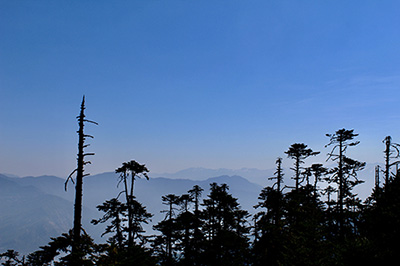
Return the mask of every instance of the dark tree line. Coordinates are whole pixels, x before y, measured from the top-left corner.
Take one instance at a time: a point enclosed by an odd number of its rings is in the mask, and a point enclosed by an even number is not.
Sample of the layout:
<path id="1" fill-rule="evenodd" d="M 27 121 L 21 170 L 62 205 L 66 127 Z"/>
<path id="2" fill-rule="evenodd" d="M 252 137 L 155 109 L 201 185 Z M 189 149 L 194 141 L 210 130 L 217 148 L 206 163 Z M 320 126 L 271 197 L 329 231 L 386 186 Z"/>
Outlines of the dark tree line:
<path id="1" fill-rule="evenodd" d="M 332 134 L 327 134 L 328 139 L 326 147 L 330 149 L 326 160 L 334 165 L 330 169 L 319 162 L 304 168 L 307 158 L 320 154 L 303 143 L 293 143 L 285 153 L 293 162 L 293 174 L 294 186 L 287 185 L 281 157 L 276 160 L 276 170 L 273 177 L 268 177 L 274 183 L 262 189 L 258 197 L 258 203 L 253 207 L 258 211 L 252 217 L 247 210 L 242 209 L 237 198 L 231 195 L 227 184 L 210 183 L 209 194 L 204 196 L 204 189 L 197 185 L 182 195 L 168 194 L 160 197 L 165 207 L 163 220 L 153 225 L 156 235 L 147 235 L 142 226 L 150 222 L 152 216 L 134 195 L 134 185 L 137 178 L 148 178 L 146 166 L 133 160 L 124 163 L 115 171 L 120 175 L 115 184 L 122 186 L 121 192 L 97 207 L 102 217 L 92 220 L 93 226 L 102 223 L 107 225 L 102 236 L 108 237 L 106 244 L 96 244 L 82 228 L 80 222 L 81 216 L 83 168 L 85 164 L 83 150 L 85 138 L 91 136 L 83 134 L 83 122 L 92 122 L 84 119 L 84 100 L 78 118 L 79 126 L 78 163 L 76 181 L 76 195 L 74 225 L 71 231 L 55 238 L 37 251 L 22 257 L 14 249 L 0 254 L 2 265 L 204 265 L 217 266 L 230 265 L 385 265 L 400 258 L 400 172 L 397 168 L 400 147 L 389 136 L 384 139 L 384 156 L 383 183 L 379 183 L 380 171 L 376 177 L 377 182 L 370 197 L 363 202 L 352 190 L 363 181 L 358 178 L 358 172 L 365 167 L 365 163 L 349 157 L 347 151 L 358 146 L 357 135 L 353 130 L 341 129 Z"/>

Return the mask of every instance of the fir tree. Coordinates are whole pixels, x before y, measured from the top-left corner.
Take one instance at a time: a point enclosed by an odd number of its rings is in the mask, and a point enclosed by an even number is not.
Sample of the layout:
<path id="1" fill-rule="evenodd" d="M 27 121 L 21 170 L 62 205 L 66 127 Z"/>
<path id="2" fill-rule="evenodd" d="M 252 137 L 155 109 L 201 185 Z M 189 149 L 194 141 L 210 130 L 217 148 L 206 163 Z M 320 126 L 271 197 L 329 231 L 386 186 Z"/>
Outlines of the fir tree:
<path id="1" fill-rule="evenodd" d="M 339 165 L 330 170 L 331 176 L 328 180 L 329 183 L 335 183 L 337 186 L 338 195 L 337 208 L 337 215 L 338 235 L 342 240 L 345 236 L 345 227 L 347 226 L 350 231 L 352 226 L 351 219 L 351 210 L 345 208 L 347 202 L 347 205 L 351 204 L 356 195 L 352 193 L 353 188 L 359 184 L 360 184 L 364 181 L 359 180 L 357 176 L 357 172 L 363 169 L 366 163 L 357 161 L 346 156 L 346 152 L 349 147 L 353 147 L 359 144 L 359 141 L 353 140 L 359 135 L 354 133 L 354 130 L 341 129 L 332 134 L 325 134 L 330 138 L 330 142 L 325 147 L 332 146 L 332 150 L 328 155 L 328 160 L 336 161 Z M 345 214 L 345 209 L 348 210 Z"/>
<path id="2" fill-rule="evenodd" d="M 311 156 L 314 156 L 319 154 L 321 152 L 315 152 L 311 149 L 306 147 L 308 146 L 303 143 L 293 143 L 285 153 L 286 154 L 287 154 L 289 158 L 294 159 L 294 168 L 290 168 L 295 171 L 295 175 L 293 178 L 295 181 L 295 189 L 298 190 L 301 182 L 300 177 L 301 169 L 301 164 L 303 164 L 305 159 Z"/>
<path id="3" fill-rule="evenodd" d="M 213 182 L 210 186 L 210 193 L 207 199 L 204 199 L 203 204 L 205 208 L 203 212 L 204 222 L 204 229 L 206 240 L 205 250 L 203 258 L 204 260 L 203 265 L 246 265 L 249 261 L 249 243 L 248 238 L 249 228 L 247 225 L 247 219 L 249 215 L 247 211 L 241 209 L 237 199 L 228 193 L 229 187 L 225 184 L 219 185 Z"/>

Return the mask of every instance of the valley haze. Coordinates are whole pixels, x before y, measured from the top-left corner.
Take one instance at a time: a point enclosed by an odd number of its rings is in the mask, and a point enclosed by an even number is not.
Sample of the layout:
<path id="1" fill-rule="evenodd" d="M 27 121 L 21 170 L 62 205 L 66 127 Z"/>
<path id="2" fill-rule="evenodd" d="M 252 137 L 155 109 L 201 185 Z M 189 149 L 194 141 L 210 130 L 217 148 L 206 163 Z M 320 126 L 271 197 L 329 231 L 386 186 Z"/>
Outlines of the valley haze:
<path id="1" fill-rule="evenodd" d="M 74 195 L 74 187 L 69 185 L 68 190 L 64 191 L 65 178 L 53 176 L 21 177 L 3 173 L 0 177 L 0 211 L 3 215 L 0 226 L 0 232 L 2 236 L 0 244 L 0 252 L 13 248 L 25 254 L 36 250 L 39 246 L 47 243 L 51 237 L 55 237 L 69 230 L 72 226 L 72 219 Z M 144 204 L 149 212 L 153 214 L 152 224 L 162 220 L 164 215 L 160 211 L 166 208 L 162 203 L 161 197 L 168 194 L 180 195 L 185 193 L 195 185 L 199 185 L 204 189 L 203 198 L 208 194 L 209 184 L 215 182 L 219 184 L 226 183 L 230 188 L 230 193 L 237 198 L 242 208 L 254 214 L 258 196 L 263 187 L 272 185 L 272 181 L 267 178 L 273 176 L 274 169 L 264 170 L 244 168 L 236 170 L 228 169 L 210 169 L 198 167 L 185 169 L 174 173 L 162 174 L 152 173 L 149 180 L 137 179 L 135 186 L 135 194 L 138 200 Z M 94 226 L 90 224 L 90 220 L 99 218 L 102 214 L 96 210 L 96 206 L 118 195 L 122 188 L 117 186 L 118 182 L 118 175 L 113 172 L 107 172 L 85 177 L 84 181 L 83 214 L 83 222 L 84 228 L 88 228 L 88 233 L 97 241 L 104 242 L 107 236 L 100 238 L 104 226 Z M 370 195 L 373 183 L 374 165 L 370 165 L 360 173 L 360 178 L 367 181 L 356 190 L 361 198 L 365 198 Z M 284 177 L 286 184 L 290 184 L 291 172 L 287 172 Z M 150 225 L 145 227 L 147 233 L 154 233 Z M 40 213 L 45 218 L 39 218 Z"/>
<path id="2" fill-rule="evenodd" d="M 39 246 L 47 244 L 51 237 L 56 237 L 72 228 L 72 220 L 74 196 L 74 185 L 69 185 L 67 191 L 63 191 L 65 179 L 54 176 L 20 177 L 0 175 L 0 210 L 2 217 L 0 224 L 0 252 L 10 249 L 14 249 L 24 254 L 37 250 Z M 252 213 L 262 186 L 250 182 L 243 177 L 221 175 L 202 180 L 176 179 L 161 177 L 152 177 L 148 180 L 138 179 L 135 183 L 135 195 L 139 201 L 143 203 L 147 210 L 154 215 L 151 224 L 145 227 L 146 233 L 153 234 L 152 225 L 162 220 L 165 215 L 160 211 L 166 208 L 162 203 L 161 197 L 168 194 L 180 195 L 186 193 L 196 184 L 204 189 L 203 198 L 207 196 L 210 183 L 227 184 L 233 196 L 237 198 L 242 207 Z M 104 242 L 108 236 L 100 237 L 104 229 L 104 225 L 92 226 L 89 221 L 102 217 L 102 213 L 98 212 L 96 207 L 105 201 L 117 196 L 123 188 L 117 187 L 119 175 L 112 172 L 98 174 L 85 177 L 84 183 L 83 206 L 83 227 L 97 242 Z"/>

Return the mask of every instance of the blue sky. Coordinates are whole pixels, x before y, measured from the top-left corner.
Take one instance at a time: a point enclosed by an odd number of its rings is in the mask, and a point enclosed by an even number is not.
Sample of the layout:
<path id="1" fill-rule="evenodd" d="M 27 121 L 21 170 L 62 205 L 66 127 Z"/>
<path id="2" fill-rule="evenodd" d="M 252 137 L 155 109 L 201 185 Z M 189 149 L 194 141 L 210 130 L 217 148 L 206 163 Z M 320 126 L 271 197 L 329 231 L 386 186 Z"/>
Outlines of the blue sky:
<path id="1" fill-rule="evenodd" d="M 355 129 L 362 143 L 350 153 L 355 158 L 369 162 L 382 161 L 383 139 L 387 134 L 399 141 L 400 52 L 400 3 L 396 1 L 186 1 L 180 0 L 160 1 L 11 1 L 1 0 L 0 9 L 0 172 L 21 175 L 52 174 L 65 177 L 75 168 L 77 116 L 82 95 L 86 95 L 88 118 L 99 122 L 99 126 L 88 126 L 86 132 L 95 136 L 88 150 L 96 153 L 87 169 L 92 173 L 112 171 L 125 161 L 133 159 L 146 164 L 152 172 L 171 172 L 189 167 L 232 168 L 253 167 L 263 169 L 274 167 L 275 158 L 282 155 L 292 143 L 303 142 L 322 153 L 315 161 L 323 162 L 326 158 L 328 138 L 324 135 L 342 128 Z"/>

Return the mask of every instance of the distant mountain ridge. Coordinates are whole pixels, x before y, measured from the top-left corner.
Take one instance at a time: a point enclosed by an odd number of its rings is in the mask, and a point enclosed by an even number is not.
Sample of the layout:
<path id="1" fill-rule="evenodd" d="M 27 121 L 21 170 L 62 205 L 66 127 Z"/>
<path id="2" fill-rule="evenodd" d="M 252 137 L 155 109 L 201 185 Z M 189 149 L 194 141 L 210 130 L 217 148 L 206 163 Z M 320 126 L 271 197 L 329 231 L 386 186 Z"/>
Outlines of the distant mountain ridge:
<path id="1" fill-rule="evenodd" d="M 65 179 L 54 176 L 20 177 L 8 174 L 4 175 L 0 174 L 0 253 L 8 249 L 14 249 L 23 254 L 31 252 L 50 241 L 50 237 L 55 237 L 69 230 L 72 226 L 74 194 L 74 186 L 70 183 L 66 192 L 64 188 Z M 165 217 L 160 211 L 166 208 L 162 203 L 161 197 L 168 194 L 180 195 L 186 193 L 196 184 L 204 189 L 202 198 L 206 198 L 209 192 L 209 184 L 215 182 L 219 184 L 226 183 L 230 188 L 229 192 L 237 198 L 243 209 L 255 214 L 254 206 L 257 202 L 259 193 L 263 187 L 272 185 L 272 181 L 267 179 L 273 175 L 274 169 L 261 170 L 253 168 L 244 168 L 236 170 L 222 168 L 218 169 L 210 169 L 198 167 L 185 169 L 174 173 L 159 174 L 150 172 L 150 180 L 138 179 L 135 183 L 135 197 L 153 214 L 152 223 L 145 228 L 148 233 L 154 233 L 151 227 Z M 97 211 L 96 206 L 118 195 L 122 188 L 117 186 L 118 182 L 118 175 L 112 171 L 85 177 L 84 181 L 83 210 L 83 227 L 98 243 L 107 240 L 100 237 L 105 225 L 95 226 L 89 223 L 93 219 L 100 218 L 103 214 Z M 360 174 L 360 179 L 365 180 L 365 184 L 360 185 L 356 190 L 360 197 L 365 199 L 371 192 L 374 182 L 374 169 L 376 164 L 369 164 Z M 285 169 L 284 184 L 291 185 L 291 170 Z"/>
<path id="2" fill-rule="evenodd" d="M 174 173 L 150 173 L 150 176 L 155 177 L 165 177 L 173 179 L 180 179 L 203 180 L 209 179 L 211 177 L 217 177 L 226 175 L 229 176 L 240 176 L 251 182 L 259 185 L 263 187 L 270 186 L 274 183 L 267 178 L 269 178 L 274 176 L 275 169 L 268 169 L 262 170 L 255 168 L 227 169 L 226 168 L 212 169 L 200 167 L 194 167 L 190 168 L 184 169 Z M 383 165 L 378 163 L 368 163 L 365 168 L 365 169 L 360 172 L 358 178 L 366 182 L 356 187 L 355 192 L 363 199 L 369 196 L 374 185 L 375 173 L 375 165 Z M 293 181 L 291 177 L 294 173 L 288 168 L 284 169 L 284 185 L 292 185 Z M 335 163 L 329 163 L 332 164 L 325 167 L 334 167 Z"/>
<path id="3" fill-rule="evenodd" d="M 60 197 L 45 193 L 35 186 L 29 185 L 22 185 L 18 182 L 14 182 L 20 178 L 10 178 L 0 174 L 0 211 L 1 215 L 0 224 L 0 253 L 8 249 L 16 249 L 22 252 L 33 251 L 32 246 L 39 246 L 45 244 L 49 241 L 49 236 L 56 236 L 70 227 L 72 216 L 70 202 Z"/>
<path id="4" fill-rule="evenodd" d="M 14 249 L 23 254 L 37 250 L 39 246 L 47 244 L 51 237 L 56 237 L 69 230 L 72 226 L 74 194 L 74 186 L 70 184 L 67 191 L 64 191 L 64 179 L 54 176 L 25 177 L 19 178 L 0 175 L 0 252 L 10 249 Z M 153 233 L 152 226 L 164 218 L 164 214 L 160 211 L 166 208 L 162 203 L 161 197 L 168 194 L 180 195 L 186 193 L 196 184 L 204 189 L 203 198 L 206 198 L 209 192 L 209 184 L 215 182 L 220 184 L 225 183 L 229 186 L 231 194 L 237 198 L 243 209 L 252 212 L 262 187 L 239 176 L 225 176 L 227 175 L 199 181 L 184 179 L 173 179 L 162 177 L 152 178 L 148 180 L 138 179 L 135 183 L 135 194 L 138 200 L 153 214 L 152 223 L 145 228 L 148 233 Z M 84 181 L 83 200 L 84 207 L 83 212 L 83 228 L 98 242 L 104 242 L 107 237 L 101 238 L 100 236 L 104 229 L 104 225 L 96 226 L 90 224 L 90 220 L 99 218 L 103 214 L 97 211 L 96 206 L 118 195 L 122 188 L 117 186 L 118 182 L 118 175 L 112 172 L 85 177 Z"/>
<path id="5" fill-rule="evenodd" d="M 212 177 L 227 176 L 240 176 L 245 178 L 252 182 L 260 185 L 265 186 L 269 183 L 268 178 L 272 176 L 275 171 L 274 169 L 270 169 L 262 170 L 255 168 L 228 169 L 226 168 L 212 169 L 200 167 L 193 167 L 191 168 L 184 169 L 174 173 L 150 173 L 150 176 L 155 177 L 177 178 L 182 179 L 201 180 L 205 180 Z"/>

